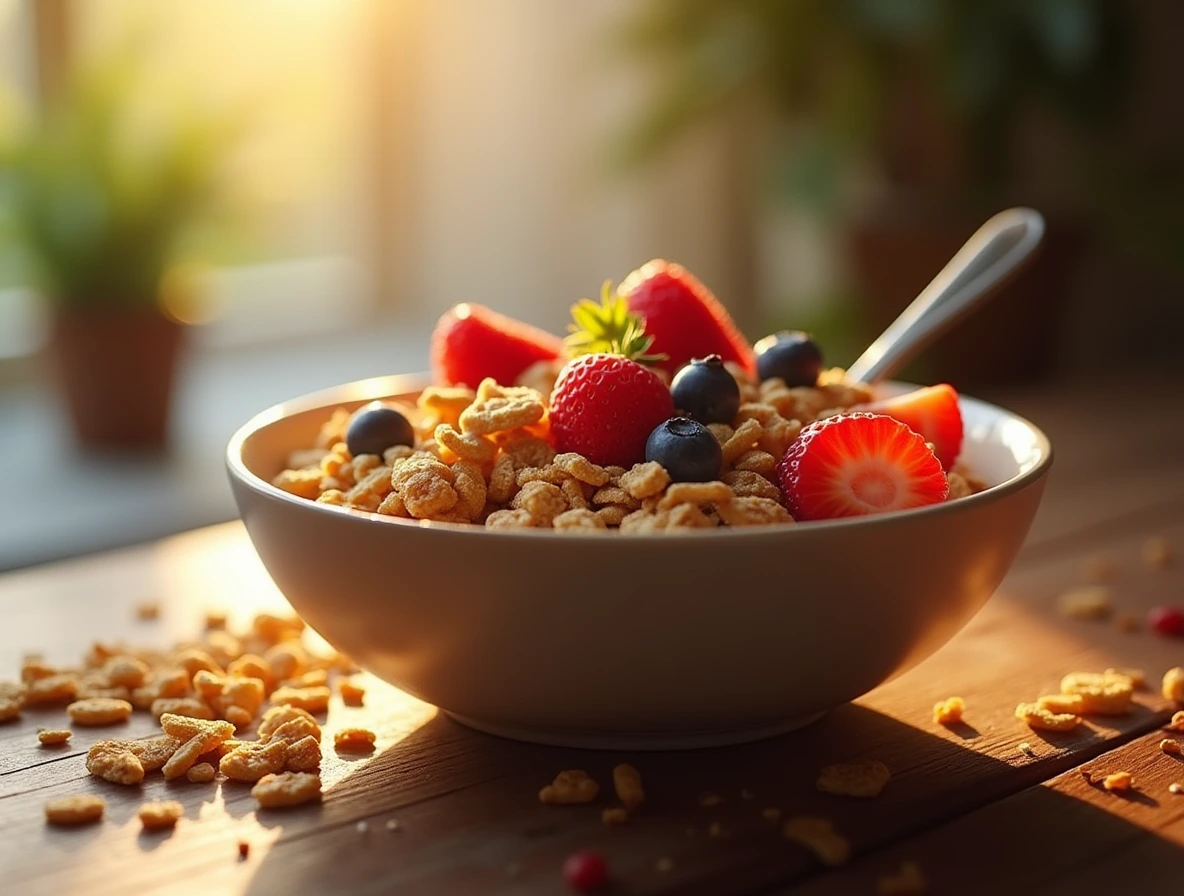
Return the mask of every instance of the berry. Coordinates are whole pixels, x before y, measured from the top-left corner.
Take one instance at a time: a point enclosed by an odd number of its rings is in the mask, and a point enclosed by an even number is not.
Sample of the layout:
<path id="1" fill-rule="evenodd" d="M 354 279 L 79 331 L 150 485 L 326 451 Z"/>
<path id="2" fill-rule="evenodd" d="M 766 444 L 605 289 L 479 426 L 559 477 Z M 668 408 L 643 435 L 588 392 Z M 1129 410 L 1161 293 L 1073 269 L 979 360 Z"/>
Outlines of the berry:
<path id="1" fill-rule="evenodd" d="M 363 454 L 371 454 L 380 455 L 389 448 L 398 445 L 414 446 L 415 434 L 411 423 L 396 409 L 383 405 L 363 409 L 350 420 L 346 435 L 346 444 L 351 454 L 356 457 Z"/>
<path id="2" fill-rule="evenodd" d="M 944 502 L 948 495 L 948 483 L 939 461 L 921 437 L 890 416 L 856 413 L 822 419 L 804 428 L 776 468 L 789 513 L 797 520 L 817 520 L 901 510 Z"/>
<path id="3" fill-rule="evenodd" d="M 602 887 L 607 878 L 607 862 L 602 854 L 589 850 L 581 850 L 568 857 L 563 866 L 563 876 L 569 886 L 581 892 L 592 892 Z"/>
<path id="4" fill-rule="evenodd" d="M 675 407 L 702 423 L 730 423 L 737 413 L 740 403 L 740 391 L 736 380 L 726 369 L 719 355 L 711 355 L 702 359 L 694 359 L 677 373 L 672 382 L 671 389 Z"/>
<path id="5" fill-rule="evenodd" d="M 672 375 L 693 358 L 719 354 L 723 360 L 737 362 L 753 375 L 756 370 L 755 357 L 751 347 L 716 297 L 688 271 L 678 265 L 654 259 L 629 275 L 620 285 L 619 292 L 626 297 L 630 311 L 644 319 L 646 331 L 654 338 L 653 348 L 669 357 L 659 365 Z"/>
<path id="6" fill-rule="evenodd" d="M 492 378 L 502 384 L 513 384 L 528 367 L 535 363 L 559 358 L 563 352 L 563 340 L 551 334 L 476 304 L 461 304 L 452 308 L 441 317 L 432 335 L 431 358 L 433 377 L 437 383 L 452 385 L 464 384 L 474 388 L 485 378 Z"/>
<path id="7" fill-rule="evenodd" d="M 1184 637 L 1184 610 L 1177 607 L 1158 607 L 1151 610 L 1148 617 L 1149 625 L 1160 634 L 1167 636 Z"/>
<path id="8" fill-rule="evenodd" d="M 675 417 L 658 425 L 648 437 L 645 447 L 645 461 L 655 461 L 665 468 L 674 482 L 708 482 L 718 479 L 722 464 L 722 450 L 714 435 L 702 423 L 683 417 Z"/>
<path id="9" fill-rule="evenodd" d="M 959 455 L 963 439 L 963 422 L 956 390 L 948 384 L 940 384 L 874 402 L 864 406 L 861 410 L 887 415 L 903 423 L 934 446 L 934 451 L 945 470 L 950 470 Z"/>
<path id="10" fill-rule="evenodd" d="M 596 464 L 630 467 L 643 459 L 647 439 L 653 428 L 673 414 L 673 403 L 669 390 L 656 373 L 639 363 L 621 355 L 598 353 L 574 358 L 560 372 L 551 396 L 550 417 L 551 433 L 556 451 L 580 453 Z"/>
<path id="11" fill-rule="evenodd" d="M 790 387 L 815 387 L 823 365 L 823 356 L 819 347 L 807 333 L 799 331 L 782 331 L 759 340 L 755 346 L 758 374 L 761 381 L 779 377 Z"/>

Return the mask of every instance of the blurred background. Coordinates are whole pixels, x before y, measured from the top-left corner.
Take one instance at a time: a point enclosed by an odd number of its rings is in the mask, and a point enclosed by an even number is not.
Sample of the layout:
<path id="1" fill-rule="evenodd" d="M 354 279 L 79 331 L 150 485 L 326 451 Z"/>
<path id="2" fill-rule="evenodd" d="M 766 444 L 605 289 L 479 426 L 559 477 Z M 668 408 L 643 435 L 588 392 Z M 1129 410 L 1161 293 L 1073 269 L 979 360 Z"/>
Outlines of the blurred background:
<path id="1" fill-rule="evenodd" d="M 1052 388 L 1058 383 L 1153 376 L 1180 365 L 1184 307 L 1184 2 L 1148 0 L 444 0 L 0 0 L 0 456 L 10 477 L 0 509 L 0 570 L 146 539 L 235 516 L 220 459 L 227 436 L 253 413 L 281 399 L 359 377 L 424 369 L 433 320 L 452 303 L 475 300 L 559 332 L 572 302 L 656 256 L 681 261 L 716 291 L 751 338 L 788 326 L 814 330 L 834 364 L 852 360 L 991 212 L 1023 202 L 1049 218 L 1049 239 L 1037 264 L 989 307 L 924 356 L 909 374 L 989 396 Z"/>

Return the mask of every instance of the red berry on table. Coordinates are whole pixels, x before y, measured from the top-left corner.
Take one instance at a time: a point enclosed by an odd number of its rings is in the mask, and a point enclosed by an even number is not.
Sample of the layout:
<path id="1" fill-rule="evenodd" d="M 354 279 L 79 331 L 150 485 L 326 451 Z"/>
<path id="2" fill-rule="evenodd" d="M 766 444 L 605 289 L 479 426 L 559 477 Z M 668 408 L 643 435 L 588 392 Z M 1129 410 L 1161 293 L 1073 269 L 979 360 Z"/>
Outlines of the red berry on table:
<path id="1" fill-rule="evenodd" d="M 922 438 L 905 425 L 889 417 L 862 412 L 820 420 L 804 428 L 776 468 L 788 511 L 798 521 L 857 516 L 919 507 L 944 502 L 950 488 L 940 463 Z"/>
<path id="2" fill-rule="evenodd" d="M 526 369 L 535 363 L 559 358 L 563 352 L 563 341 L 559 337 L 476 304 L 461 304 L 452 308 L 441 317 L 433 333 L 431 343 L 431 362 L 433 378 L 439 384 L 478 386 L 481 381 L 488 377 L 503 385 L 512 385 Z"/>
<path id="3" fill-rule="evenodd" d="M 646 332 L 653 337 L 653 349 L 668 356 L 659 365 L 672 375 L 694 358 L 717 354 L 724 360 L 739 363 L 751 376 L 756 374 L 756 359 L 751 345 L 739 330 L 724 307 L 706 286 L 681 266 L 661 260 L 653 260 L 629 275 L 621 284 L 618 291 L 627 299 L 629 311 L 644 319 Z"/>
<path id="4" fill-rule="evenodd" d="M 1177 607 L 1158 607 L 1151 610 L 1148 617 L 1149 625 L 1160 634 L 1175 637 L 1184 637 L 1184 609 Z"/>
<path id="5" fill-rule="evenodd" d="M 860 410 L 886 415 L 903 423 L 934 446 L 934 451 L 945 470 L 949 470 L 957 459 L 962 446 L 964 426 L 956 390 L 948 384 L 940 384 L 884 399 L 862 406 Z"/>
<path id="6" fill-rule="evenodd" d="M 592 892 L 600 888 L 607 879 L 607 863 L 603 855 L 597 852 L 589 850 L 581 850 L 568 857 L 563 866 L 563 876 L 569 886 L 581 892 Z"/>

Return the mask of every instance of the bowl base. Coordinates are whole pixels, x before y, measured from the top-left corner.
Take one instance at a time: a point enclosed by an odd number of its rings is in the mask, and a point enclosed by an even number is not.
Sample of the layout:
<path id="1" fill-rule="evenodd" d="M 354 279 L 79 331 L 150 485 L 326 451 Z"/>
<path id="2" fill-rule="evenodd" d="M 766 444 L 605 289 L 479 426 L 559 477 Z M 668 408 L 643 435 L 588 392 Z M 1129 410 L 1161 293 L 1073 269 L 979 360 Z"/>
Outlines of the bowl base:
<path id="1" fill-rule="evenodd" d="M 766 739 L 794 731 L 815 722 L 826 713 L 822 712 L 769 724 L 734 728 L 684 732 L 643 732 L 580 730 L 507 725 L 447 712 L 448 716 L 463 725 L 485 733 L 508 739 L 552 746 L 598 750 L 636 750 L 645 751 L 684 750 L 726 746 Z"/>

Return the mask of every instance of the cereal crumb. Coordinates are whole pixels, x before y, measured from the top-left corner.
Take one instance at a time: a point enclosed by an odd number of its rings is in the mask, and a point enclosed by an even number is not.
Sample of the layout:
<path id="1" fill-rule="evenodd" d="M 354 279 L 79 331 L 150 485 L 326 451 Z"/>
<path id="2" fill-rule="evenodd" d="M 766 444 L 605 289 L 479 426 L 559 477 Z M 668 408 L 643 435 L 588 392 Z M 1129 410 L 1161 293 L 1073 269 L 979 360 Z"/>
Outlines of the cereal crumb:
<path id="1" fill-rule="evenodd" d="M 891 778 L 890 770 L 881 762 L 873 760 L 847 764 L 836 764 L 824 766 L 816 782 L 817 790 L 831 794 L 861 798 L 870 798 L 878 796 Z"/>
<path id="2" fill-rule="evenodd" d="M 393 832 L 401 830 L 400 822 L 396 819 L 388 819 L 385 824 L 386 830 Z"/>
<path id="3" fill-rule="evenodd" d="M 183 805 L 178 801 L 147 802 L 141 806 L 138 812 L 138 816 L 144 831 L 154 831 L 173 828 L 184 813 Z"/>
<path id="4" fill-rule="evenodd" d="M 716 839 L 726 839 L 730 838 L 730 832 L 723 828 L 722 824 L 718 821 L 714 821 L 709 824 L 707 833 L 709 837 Z"/>
<path id="5" fill-rule="evenodd" d="M 1166 538 L 1162 536 L 1157 536 L 1147 540 L 1143 545 L 1141 551 L 1142 558 L 1147 565 L 1157 568 L 1167 567 L 1172 558 L 1172 551 Z"/>
<path id="6" fill-rule="evenodd" d="M 248 858 L 250 847 L 248 842 L 244 841 L 239 841 L 237 845 L 238 854 L 241 861 Z"/>
<path id="7" fill-rule="evenodd" d="M 1184 731 L 1184 710 L 1181 710 L 1174 713 L 1170 721 L 1166 727 L 1169 730 Z"/>
<path id="8" fill-rule="evenodd" d="M 67 708 L 67 713 L 76 725 L 87 726 L 102 726 L 126 722 L 130 716 L 133 708 L 131 704 L 125 700 L 102 697 L 93 697 L 71 703 Z"/>
<path id="9" fill-rule="evenodd" d="M 851 843 L 836 831 L 833 824 L 828 820 L 816 817 L 801 816 L 788 819 L 782 828 L 785 838 L 805 848 L 815 855 L 825 866 L 836 867 L 844 864 L 850 859 Z"/>
<path id="10" fill-rule="evenodd" d="M 668 857 L 660 857 L 655 864 L 655 870 L 660 873 L 668 873 L 674 869 L 674 861 Z"/>
<path id="11" fill-rule="evenodd" d="M 1073 588 L 1061 594 L 1058 599 L 1058 610 L 1064 617 L 1091 620 L 1101 620 L 1107 618 L 1112 611 L 1109 588 L 1103 585 L 1090 585 Z"/>
<path id="12" fill-rule="evenodd" d="M 1015 714 L 1016 718 L 1026 723 L 1030 728 L 1054 731 L 1070 731 L 1077 727 L 1081 722 L 1080 716 L 1070 713 L 1056 713 L 1042 707 L 1036 703 L 1021 703 L 1016 707 Z"/>
<path id="13" fill-rule="evenodd" d="M 98 821 L 102 818 L 106 804 L 102 797 L 86 794 L 78 794 L 50 800 L 46 803 L 44 809 L 47 823 L 60 826 L 76 826 Z"/>
<path id="14" fill-rule="evenodd" d="M 321 782 L 318 774 L 299 772 L 284 772 L 279 774 L 270 774 L 259 779 L 252 789 L 251 794 L 257 801 L 261 808 L 288 808 L 321 799 Z"/>
<path id="15" fill-rule="evenodd" d="M 560 772 L 551 784 L 544 786 L 539 792 L 539 801 L 545 804 L 580 804 L 592 802 L 599 794 L 599 785 L 582 770 L 566 770 Z"/>
<path id="16" fill-rule="evenodd" d="M 954 725 L 962 722 L 965 705 L 963 698 L 955 695 L 935 704 L 933 708 L 933 719 L 936 724 L 947 725 Z"/>
<path id="17" fill-rule="evenodd" d="M 353 681 L 346 679 L 342 679 L 339 684 L 339 690 L 343 703 L 347 706 L 362 706 L 364 700 L 365 688 Z"/>
<path id="18" fill-rule="evenodd" d="M 1019 751 L 1029 756 L 1034 756 L 1035 752 L 1034 749 L 1030 743 L 1025 741 L 1020 743 L 1018 746 Z"/>
<path id="19" fill-rule="evenodd" d="M 217 772 L 213 765 L 209 763 L 204 762 L 195 765 L 190 768 L 186 774 L 187 780 L 193 783 L 209 783 L 215 779 Z"/>
<path id="20" fill-rule="evenodd" d="M 158 619 L 160 614 L 160 605 L 158 601 L 151 600 L 142 602 L 136 605 L 135 612 L 136 618 L 141 621 L 152 621 Z"/>
<path id="21" fill-rule="evenodd" d="M 1162 693 L 1164 697 L 1175 702 L 1184 704 L 1184 667 L 1173 667 L 1164 674 L 1162 681 Z M 1173 717 L 1173 724 L 1176 718 Z"/>
<path id="22" fill-rule="evenodd" d="M 780 821 L 782 814 L 781 809 L 774 807 L 768 807 L 762 810 L 761 815 L 764 820 L 774 823 Z"/>
<path id="23" fill-rule="evenodd" d="M 606 807 L 601 814 L 602 822 L 606 825 L 621 825 L 626 823 L 629 819 L 629 813 L 627 809 L 623 807 Z"/>
<path id="24" fill-rule="evenodd" d="M 1173 755 L 1181 755 L 1184 749 L 1178 740 L 1171 738 L 1166 738 L 1160 741 L 1159 748 L 1163 753 Z"/>
<path id="25" fill-rule="evenodd" d="M 1177 783 L 1173 783 L 1169 785 L 1168 789 L 1170 793 L 1178 795 L 1184 794 L 1184 785 Z"/>
<path id="26" fill-rule="evenodd" d="M 1131 789 L 1134 785 L 1134 780 L 1131 774 L 1125 771 L 1120 771 L 1108 775 L 1103 779 L 1102 786 L 1108 791 L 1126 791 Z"/>
<path id="27" fill-rule="evenodd" d="M 928 892 L 928 882 L 917 862 L 907 861 L 902 863 L 897 872 L 883 875 L 877 880 L 877 893 L 881 896 L 921 896 Z"/>
<path id="28" fill-rule="evenodd" d="M 627 763 L 621 763 L 614 767 L 612 775 L 616 794 L 626 810 L 634 810 L 644 802 L 645 796 L 640 773 L 636 768 Z"/>
<path id="29" fill-rule="evenodd" d="M 72 736 L 72 732 L 68 729 L 56 729 L 40 728 L 37 733 L 38 739 L 41 744 L 47 746 L 64 744 L 69 741 Z"/>
<path id="30" fill-rule="evenodd" d="M 699 806 L 708 808 L 717 806 L 723 804 L 725 801 L 724 797 L 711 793 L 701 795 L 698 801 Z"/>
<path id="31" fill-rule="evenodd" d="M 368 832 L 369 826 L 365 820 L 361 820 L 356 824 L 355 828 L 359 834 L 364 834 Z"/>
<path id="32" fill-rule="evenodd" d="M 358 727 L 351 727 L 337 731 L 334 736 L 334 747 L 339 752 L 369 752 L 374 750 L 377 735 L 373 731 Z"/>

